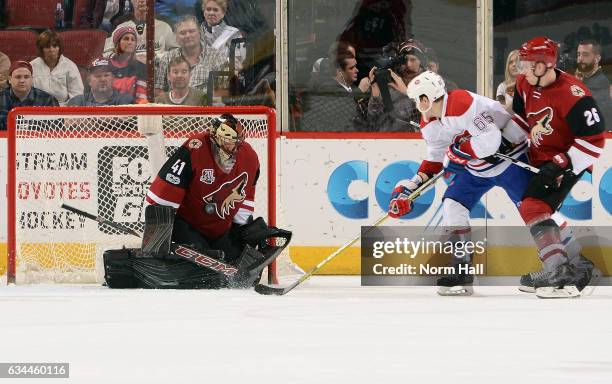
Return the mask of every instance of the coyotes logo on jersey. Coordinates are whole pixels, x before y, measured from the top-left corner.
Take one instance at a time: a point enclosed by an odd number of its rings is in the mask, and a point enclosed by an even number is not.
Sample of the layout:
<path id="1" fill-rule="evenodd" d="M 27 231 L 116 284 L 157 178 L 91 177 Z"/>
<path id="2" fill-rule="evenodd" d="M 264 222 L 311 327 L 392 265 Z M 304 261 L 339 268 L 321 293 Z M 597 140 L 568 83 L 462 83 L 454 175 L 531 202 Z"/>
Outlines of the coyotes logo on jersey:
<path id="1" fill-rule="evenodd" d="M 229 213 L 231 209 L 235 208 L 235 204 L 244 201 L 246 195 L 245 188 L 248 183 L 248 176 L 247 172 L 243 172 L 235 178 L 222 184 L 220 187 L 203 198 L 208 213 L 208 206 L 213 207 L 217 215 L 222 219 Z"/>
<path id="2" fill-rule="evenodd" d="M 553 110 L 551 107 L 547 107 L 539 111 L 528 113 L 528 118 L 534 116 L 536 120 L 536 124 L 531 128 L 530 133 L 530 137 L 531 141 L 536 147 L 540 145 L 543 136 L 552 134 L 553 128 L 550 124 L 553 118 Z"/>

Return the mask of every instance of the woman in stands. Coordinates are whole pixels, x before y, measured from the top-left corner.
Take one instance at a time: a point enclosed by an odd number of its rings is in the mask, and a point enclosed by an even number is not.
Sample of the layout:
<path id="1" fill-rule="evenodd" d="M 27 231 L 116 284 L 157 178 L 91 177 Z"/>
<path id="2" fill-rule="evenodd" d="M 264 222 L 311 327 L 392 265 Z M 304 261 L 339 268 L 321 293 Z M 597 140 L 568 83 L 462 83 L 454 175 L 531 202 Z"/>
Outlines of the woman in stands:
<path id="1" fill-rule="evenodd" d="M 75 63 L 63 55 L 63 43 L 56 31 L 46 30 L 39 35 L 36 44 L 38 51 L 38 57 L 31 61 L 33 72 L 33 87 L 46 91 L 58 100 L 60 106 L 64 106 L 70 98 L 83 93 L 84 87 L 80 73 Z"/>
<path id="2" fill-rule="evenodd" d="M 228 6 L 227 0 L 202 0 L 202 12 L 204 17 L 204 21 L 201 25 L 201 38 L 205 46 L 211 46 L 223 52 L 226 57 L 230 58 L 230 55 L 234 55 L 237 70 L 241 69 L 241 64 L 245 54 L 245 50 L 244 46 L 237 46 L 235 53 L 230 52 L 231 42 L 234 39 L 243 37 L 242 32 L 237 28 L 227 25 L 224 19 Z"/>
<path id="3" fill-rule="evenodd" d="M 121 93 L 131 95 L 138 104 L 147 102 L 146 92 L 147 90 L 146 65 L 136 59 L 135 55 L 137 40 L 137 33 L 134 28 L 126 26 L 117 28 L 113 33 L 112 38 L 114 45 L 114 53 L 110 56 L 111 70 L 115 78 L 113 82 L 113 87 Z"/>
<path id="4" fill-rule="evenodd" d="M 506 64 L 504 80 L 499 85 L 496 91 L 496 99 L 505 106 L 507 111 L 512 112 L 512 107 L 513 97 L 516 79 L 519 73 L 518 66 L 518 50 L 513 50 L 508 55 Z"/>

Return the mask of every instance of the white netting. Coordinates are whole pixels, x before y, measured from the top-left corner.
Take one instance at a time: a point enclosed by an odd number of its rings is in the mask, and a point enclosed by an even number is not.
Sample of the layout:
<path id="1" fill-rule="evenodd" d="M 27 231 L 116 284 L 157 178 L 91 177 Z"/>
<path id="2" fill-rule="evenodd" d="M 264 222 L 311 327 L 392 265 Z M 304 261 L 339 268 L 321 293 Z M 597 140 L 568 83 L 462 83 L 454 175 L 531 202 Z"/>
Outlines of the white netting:
<path id="1" fill-rule="evenodd" d="M 103 114 L 98 110 L 90 116 L 64 115 L 19 115 L 16 121 L 16 189 L 14 197 L 16 204 L 16 254 L 18 283 L 43 282 L 101 282 L 103 277 L 101 256 L 105 249 L 140 246 L 140 239 L 60 208 L 64 203 L 140 232 L 143 230 L 144 197 L 153 176 L 149 164 L 149 141 L 138 133 L 138 122 L 152 122 L 151 118 L 144 119 L 137 116 L 141 109 L 134 108 L 134 113 L 121 115 Z M 268 168 L 268 140 L 269 118 L 266 114 L 231 111 L 244 126 L 246 139 L 258 153 L 261 166 L 261 172 L 256 195 L 256 216 L 262 216 L 269 222 L 272 218 L 268 217 L 268 202 L 275 197 L 275 191 L 268 191 L 268 174 L 275 171 Z M 167 156 L 172 154 L 186 138 L 211 127 L 212 122 L 220 113 L 208 113 L 204 107 L 198 114 L 164 114 L 160 109 Z"/>

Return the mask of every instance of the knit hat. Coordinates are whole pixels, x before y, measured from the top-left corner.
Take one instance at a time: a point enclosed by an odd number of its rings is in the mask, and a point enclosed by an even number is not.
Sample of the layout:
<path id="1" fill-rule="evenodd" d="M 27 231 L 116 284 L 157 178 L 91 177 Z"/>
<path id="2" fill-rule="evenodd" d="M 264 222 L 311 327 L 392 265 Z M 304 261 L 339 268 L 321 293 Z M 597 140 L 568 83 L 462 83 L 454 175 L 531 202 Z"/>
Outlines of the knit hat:
<path id="1" fill-rule="evenodd" d="M 25 61 L 17 60 L 19 61 L 14 61 L 9 68 L 8 75 L 11 76 L 13 71 L 19 68 L 25 68 L 29 70 L 31 75 L 32 73 L 33 75 L 33 69 L 30 63 L 26 61 Z"/>
<path id="2" fill-rule="evenodd" d="M 134 35 L 135 38 L 137 38 L 137 32 L 133 27 L 129 26 L 124 26 L 118 28 L 113 31 L 112 36 L 112 40 L 115 47 L 117 47 L 120 41 L 124 35 L 129 33 Z"/>

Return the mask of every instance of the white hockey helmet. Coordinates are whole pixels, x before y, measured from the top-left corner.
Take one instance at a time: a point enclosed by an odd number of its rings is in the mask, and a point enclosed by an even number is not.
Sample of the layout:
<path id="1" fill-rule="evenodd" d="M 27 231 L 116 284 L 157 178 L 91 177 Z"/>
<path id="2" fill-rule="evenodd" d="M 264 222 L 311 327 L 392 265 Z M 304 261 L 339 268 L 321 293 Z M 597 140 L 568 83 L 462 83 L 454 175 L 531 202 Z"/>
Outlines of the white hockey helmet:
<path id="1" fill-rule="evenodd" d="M 442 77 L 436 73 L 431 71 L 425 71 L 412 79 L 408 85 L 407 90 L 407 96 L 413 100 L 414 100 L 418 110 L 422 113 L 428 112 L 433 105 L 433 102 L 446 95 L 445 83 Z M 424 94 L 429 100 L 429 107 L 425 110 L 421 110 L 420 105 L 420 99 Z"/>

